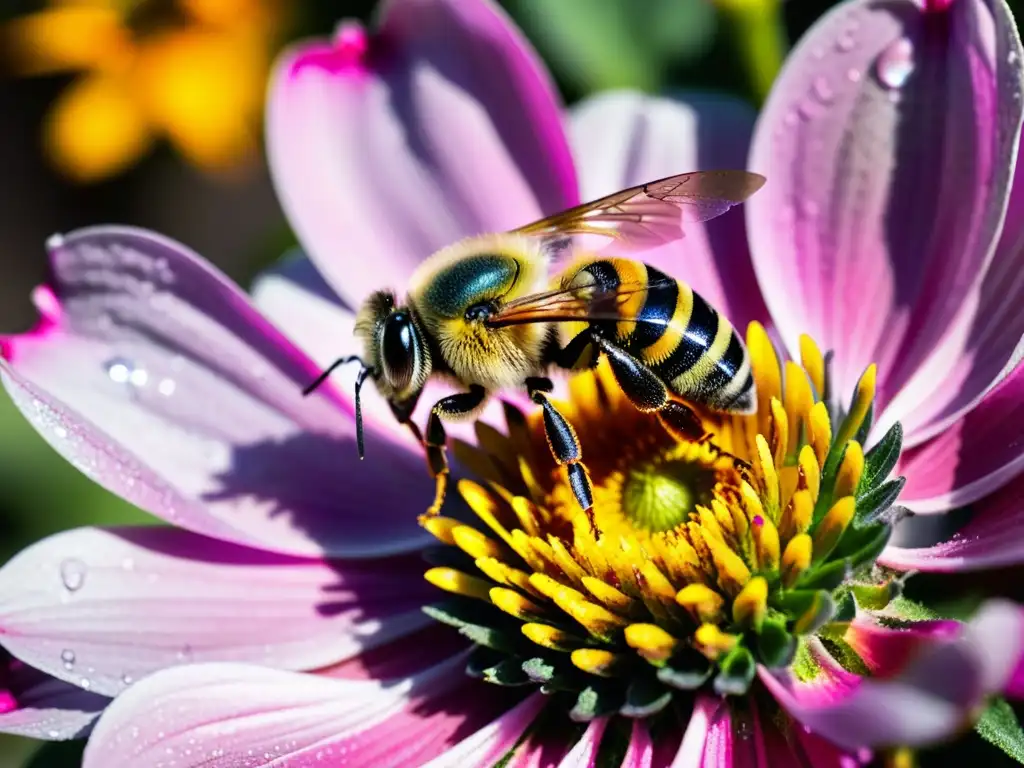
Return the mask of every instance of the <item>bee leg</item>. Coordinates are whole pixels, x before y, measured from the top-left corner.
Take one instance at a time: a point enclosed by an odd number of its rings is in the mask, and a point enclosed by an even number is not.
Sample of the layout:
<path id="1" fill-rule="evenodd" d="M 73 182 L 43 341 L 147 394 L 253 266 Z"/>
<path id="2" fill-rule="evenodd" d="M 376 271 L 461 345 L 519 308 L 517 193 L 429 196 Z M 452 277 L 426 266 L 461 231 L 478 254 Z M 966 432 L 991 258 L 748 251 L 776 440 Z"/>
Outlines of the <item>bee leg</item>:
<path id="1" fill-rule="evenodd" d="M 657 412 L 662 423 L 670 433 L 679 438 L 689 440 L 698 440 L 704 437 L 706 432 L 701 422 L 693 410 L 683 403 L 670 399 L 668 387 L 652 370 L 632 355 L 603 338 L 598 337 L 597 342 L 608 357 L 614 375 L 624 394 L 640 411 Z"/>
<path id="2" fill-rule="evenodd" d="M 542 407 L 546 437 L 553 456 L 558 465 L 565 467 L 569 483 L 579 504 L 585 512 L 593 507 L 593 500 L 590 480 L 582 460 L 582 450 L 574 429 L 548 398 L 548 394 L 553 388 L 552 382 L 548 378 L 532 377 L 526 380 L 527 391 L 532 401 Z"/>
<path id="3" fill-rule="evenodd" d="M 447 490 L 449 471 L 446 448 L 447 438 L 442 419 L 450 419 L 467 416 L 482 405 L 488 394 L 482 386 L 471 385 L 469 392 L 453 394 L 438 401 L 431 410 L 424 438 L 428 466 L 436 484 L 434 501 L 426 512 L 426 518 L 439 514 Z"/>
<path id="4" fill-rule="evenodd" d="M 573 369 L 589 347 L 594 343 L 592 334 L 588 331 L 584 331 L 571 339 L 568 344 L 554 355 L 554 364 L 564 369 Z M 600 356 L 594 354 L 589 367 L 596 367 Z"/>

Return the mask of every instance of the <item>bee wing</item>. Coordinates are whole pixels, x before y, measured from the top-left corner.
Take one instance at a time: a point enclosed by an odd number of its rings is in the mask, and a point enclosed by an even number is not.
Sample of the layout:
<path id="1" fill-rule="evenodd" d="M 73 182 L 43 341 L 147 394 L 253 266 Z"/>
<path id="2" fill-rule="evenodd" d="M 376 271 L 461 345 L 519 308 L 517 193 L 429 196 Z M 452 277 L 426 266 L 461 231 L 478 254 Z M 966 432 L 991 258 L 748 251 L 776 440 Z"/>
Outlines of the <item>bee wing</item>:
<path id="1" fill-rule="evenodd" d="M 529 295 L 504 305 L 486 320 L 487 327 L 497 328 L 539 322 L 570 322 L 607 320 L 665 325 L 664 319 L 648 319 L 624 317 L 618 311 L 619 307 L 638 293 L 673 284 L 672 280 L 659 280 L 646 283 L 623 283 L 612 289 L 603 289 L 593 286 L 566 288 Z"/>
<path id="2" fill-rule="evenodd" d="M 765 183 L 764 176 L 744 171 L 724 170 L 676 175 L 620 191 L 598 200 L 583 204 L 520 228 L 514 231 L 521 234 L 533 235 L 556 241 L 576 235 L 594 235 L 613 240 L 617 246 L 633 249 L 650 248 L 681 238 L 685 224 L 705 221 L 715 218 L 748 198 Z"/>

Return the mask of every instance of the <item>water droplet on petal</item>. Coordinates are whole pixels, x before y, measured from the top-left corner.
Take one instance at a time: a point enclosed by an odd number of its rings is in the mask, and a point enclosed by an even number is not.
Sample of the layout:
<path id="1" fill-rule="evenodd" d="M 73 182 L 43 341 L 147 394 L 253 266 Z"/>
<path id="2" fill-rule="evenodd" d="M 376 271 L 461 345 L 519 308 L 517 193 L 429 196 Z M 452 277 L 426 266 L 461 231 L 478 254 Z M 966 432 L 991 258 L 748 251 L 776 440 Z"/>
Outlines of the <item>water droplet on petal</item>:
<path id="1" fill-rule="evenodd" d="M 121 384 L 128 383 L 135 365 L 129 360 L 122 358 L 116 358 L 104 364 L 104 366 L 110 379 L 116 383 Z"/>
<path id="2" fill-rule="evenodd" d="M 70 649 L 64 649 L 61 653 L 61 659 L 66 670 L 71 670 L 74 666 L 76 658 L 74 651 Z"/>
<path id="3" fill-rule="evenodd" d="M 823 104 L 828 104 L 833 101 L 835 94 L 826 77 L 822 76 L 817 76 L 813 82 L 812 89 L 815 97 Z"/>
<path id="4" fill-rule="evenodd" d="M 1011 65 L 1015 64 L 1018 60 L 1018 55 L 1016 51 L 1011 51 L 1007 56 L 1007 63 Z"/>
<path id="5" fill-rule="evenodd" d="M 915 69 L 914 53 L 913 46 L 910 40 L 906 38 L 902 38 L 889 45 L 880 55 L 876 63 L 877 73 L 879 80 L 884 87 L 891 89 L 899 89 L 903 87 Z"/>
<path id="6" fill-rule="evenodd" d="M 65 239 L 62 233 L 55 233 L 48 237 L 45 243 L 46 250 L 55 250 L 61 248 L 65 243 Z"/>
<path id="7" fill-rule="evenodd" d="M 836 43 L 836 47 L 840 52 L 847 53 L 853 50 L 856 46 L 856 40 L 850 33 L 845 33 L 839 37 Z"/>
<path id="8" fill-rule="evenodd" d="M 134 681 L 133 677 L 129 674 L 125 673 L 121 677 L 122 683 L 127 686 L 132 684 Z"/>
<path id="9" fill-rule="evenodd" d="M 158 386 L 158 391 L 162 396 L 168 397 L 172 395 L 176 388 L 176 382 L 172 379 L 166 378 L 161 380 Z"/>
<path id="10" fill-rule="evenodd" d="M 84 583 L 87 568 L 84 562 L 76 558 L 70 558 L 61 562 L 59 570 L 62 583 L 67 590 L 72 592 L 76 591 L 82 587 Z"/>
<path id="11" fill-rule="evenodd" d="M 82 688 L 88 691 L 91 687 L 91 682 L 88 678 L 84 677 L 80 679 L 79 683 Z"/>
<path id="12" fill-rule="evenodd" d="M 847 71 L 847 78 L 850 82 L 857 83 L 862 79 L 863 75 L 861 71 L 854 68 L 852 68 Z"/>

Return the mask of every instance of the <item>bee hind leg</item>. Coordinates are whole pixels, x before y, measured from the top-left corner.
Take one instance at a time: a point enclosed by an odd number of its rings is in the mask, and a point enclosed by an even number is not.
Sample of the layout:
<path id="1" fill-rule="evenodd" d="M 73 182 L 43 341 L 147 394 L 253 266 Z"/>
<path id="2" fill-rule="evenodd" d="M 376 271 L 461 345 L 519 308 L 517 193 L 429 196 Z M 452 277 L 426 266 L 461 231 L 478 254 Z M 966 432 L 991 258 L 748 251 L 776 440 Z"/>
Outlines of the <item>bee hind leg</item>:
<path id="1" fill-rule="evenodd" d="M 487 392 L 481 385 L 471 385 L 469 392 L 453 394 L 438 401 L 431 410 L 423 442 L 425 447 L 428 466 L 432 476 L 435 480 L 435 498 L 424 517 L 432 517 L 438 515 L 446 495 L 450 473 L 446 447 L 447 437 L 442 420 L 464 417 L 474 412 L 483 404 L 487 396 Z"/>
<path id="2" fill-rule="evenodd" d="M 546 378 L 535 377 L 527 379 L 526 383 L 528 394 L 532 401 L 542 407 L 546 437 L 553 456 L 558 465 L 565 467 L 569 483 L 577 500 L 584 511 L 590 510 L 593 505 L 593 500 L 591 483 L 585 467 L 582 462 L 582 451 L 577 435 L 570 424 L 549 399 L 548 395 L 553 388 L 552 382 Z"/>
<path id="3" fill-rule="evenodd" d="M 702 440 L 707 433 L 694 411 L 686 405 L 670 398 L 668 387 L 651 369 L 635 357 L 602 337 L 595 340 L 607 356 L 615 378 L 623 392 L 635 407 L 644 412 L 656 412 L 665 428 L 676 437 L 687 440 Z"/>

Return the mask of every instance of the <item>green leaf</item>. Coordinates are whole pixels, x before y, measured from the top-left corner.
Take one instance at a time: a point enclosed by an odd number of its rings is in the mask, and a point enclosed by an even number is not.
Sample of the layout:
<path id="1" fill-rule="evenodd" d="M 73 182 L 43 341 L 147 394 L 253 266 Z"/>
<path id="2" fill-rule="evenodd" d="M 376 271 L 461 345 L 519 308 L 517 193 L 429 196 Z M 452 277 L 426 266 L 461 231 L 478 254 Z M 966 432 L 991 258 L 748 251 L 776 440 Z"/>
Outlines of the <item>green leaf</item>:
<path id="1" fill-rule="evenodd" d="M 906 483 L 906 479 L 902 476 L 888 481 L 874 488 L 863 495 L 856 498 L 856 509 L 854 521 L 854 526 L 876 523 L 882 514 L 888 510 L 894 504 Z"/>
<path id="2" fill-rule="evenodd" d="M 1013 710 L 1005 699 L 1000 698 L 992 701 L 976 724 L 975 729 L 982 738 L 1000 749 L 1020 764 L 1024 764 L 1024 731 L 1021 727 Z"/>
<path id="3" fill-rule="evenodd" d="M 902 448 L 903 432 L 901 424 L 897 422 L 890 428 L 879 442 L 865 455 L 865 463 L 858 489 L 858 497 L 872 488 L 878 483 L 888 477 L 896 465 Z"/>

